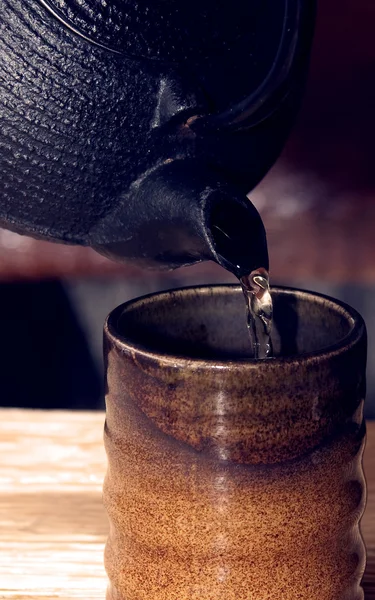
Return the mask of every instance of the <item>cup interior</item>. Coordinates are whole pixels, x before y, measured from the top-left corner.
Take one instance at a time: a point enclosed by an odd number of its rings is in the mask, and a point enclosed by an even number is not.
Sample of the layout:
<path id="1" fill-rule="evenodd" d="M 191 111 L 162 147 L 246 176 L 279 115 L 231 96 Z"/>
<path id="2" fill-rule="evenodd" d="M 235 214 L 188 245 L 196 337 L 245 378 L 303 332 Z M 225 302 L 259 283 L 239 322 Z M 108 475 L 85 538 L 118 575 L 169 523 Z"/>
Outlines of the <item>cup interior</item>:
<path id="1" fill-rule="evenodd" d="M 246 323 L 246 305 L 240 286 L 221 285 L 179 289 L 148 296 L 126 303 L 110 315 L 109 322 L 112 332 L 128 345 L 148 352 L 191 359 L 220 360 L 251 360 L 251 345 Z M 360 318 L 353 309 L 331 298 L 304 291 L 274 288 L 272 292 L 274 311 L 272 338 L 275 357 L 288 357 L 321 352 L 344 344 Z"/>

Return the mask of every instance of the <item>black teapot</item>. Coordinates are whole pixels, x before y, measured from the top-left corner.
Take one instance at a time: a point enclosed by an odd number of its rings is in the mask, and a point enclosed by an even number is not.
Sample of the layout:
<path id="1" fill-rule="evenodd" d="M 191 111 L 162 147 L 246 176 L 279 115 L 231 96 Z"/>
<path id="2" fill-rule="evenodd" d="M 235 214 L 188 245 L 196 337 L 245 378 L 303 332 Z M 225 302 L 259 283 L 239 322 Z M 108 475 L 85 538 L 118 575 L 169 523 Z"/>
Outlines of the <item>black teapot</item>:
<path id="1" fill-rule="evenodd" d="M 171 268 L 211 258 L 237 274 L 268 264 L 266 242 L 262 221 L 246 194 L 259 182 L 279 155 L 297 112 L 306 76 L 315 15 L 315 0 L 189 0 L 0 0 L 0 225 L 14 231 L 49 240 L 90 246 L 112 258 L 152 266 Z"/>

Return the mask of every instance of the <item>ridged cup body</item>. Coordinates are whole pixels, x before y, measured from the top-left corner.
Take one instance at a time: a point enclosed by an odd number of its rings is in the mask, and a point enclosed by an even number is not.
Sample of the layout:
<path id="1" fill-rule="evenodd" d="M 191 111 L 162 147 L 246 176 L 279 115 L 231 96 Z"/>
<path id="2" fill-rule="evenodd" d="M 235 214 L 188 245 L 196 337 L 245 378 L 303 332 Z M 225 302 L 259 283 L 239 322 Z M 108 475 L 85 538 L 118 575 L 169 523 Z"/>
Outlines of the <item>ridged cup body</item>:
<path id="1" fill-rule="evenodd" d="M 358 526 L 365 506 L 365 483 L 361 465 L 365 434 L 362 410 L 365 386 L 366 336 L 363 321 L 355 311 L 324 297 L 296 291 L 275 290 L 275 346 L 278 357 L 263 362 L 246 359 L 247 343 L 240 290 L 230 285 L 172 291 L 132 302 L 113 311 L 104 329 L 107 361 L 107 410 L 105 442 L 109 465 L 104 487 L 104 501 L 110 521 L 110 532 L 104 560 L 110 581 L 108 600 L 359 600 L 364 597 L 360 584 L 366 555 Z"/>

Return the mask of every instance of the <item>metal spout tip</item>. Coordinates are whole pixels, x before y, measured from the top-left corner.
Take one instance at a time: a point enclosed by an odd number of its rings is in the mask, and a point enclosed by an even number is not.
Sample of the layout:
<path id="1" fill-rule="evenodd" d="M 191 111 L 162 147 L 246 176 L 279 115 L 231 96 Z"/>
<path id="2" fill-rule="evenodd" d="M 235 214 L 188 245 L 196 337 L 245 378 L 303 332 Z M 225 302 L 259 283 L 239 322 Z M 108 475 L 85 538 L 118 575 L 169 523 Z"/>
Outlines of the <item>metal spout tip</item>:
<path id="1" fill-rule="evenodd" d="M 269 263 L 266 234 L 264 226 L 259 213 L 249 199 L 234 193 L 230 190 L 226 191 L 220 190 L 210 195 L 205 210 L 207 231 L 213 259 L 222 266 L 233 273 L 239 278 L 258 268 L 269 269 Z"/>

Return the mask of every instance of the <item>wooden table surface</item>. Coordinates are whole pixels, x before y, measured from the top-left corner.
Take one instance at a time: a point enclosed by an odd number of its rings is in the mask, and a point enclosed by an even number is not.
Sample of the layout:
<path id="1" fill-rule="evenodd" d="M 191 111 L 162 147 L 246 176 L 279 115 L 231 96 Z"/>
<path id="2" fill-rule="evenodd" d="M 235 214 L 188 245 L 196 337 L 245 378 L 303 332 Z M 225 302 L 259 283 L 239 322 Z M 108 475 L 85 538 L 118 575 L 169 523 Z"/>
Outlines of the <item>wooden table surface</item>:
<path id="1" fill-rule="evenodd" d="M 107 465 L 102 440 L 104 413 L 54 412 L 10 410 L 1 409 L 0 417 L 0 598 L 18 600 L 86 599 L 105 598 L 106 578 L 103 566 L 103 551 L 108 526 L 101 500 L 102 479 Z M 364 581 L 366 600 L 375 600 L 375 421 L 368 424 L 368 437 L 365 464 L 368 486 L 368 504 L 362 527 L 368 551 L 368 564 Z"/>

